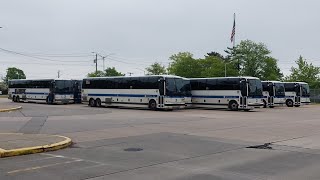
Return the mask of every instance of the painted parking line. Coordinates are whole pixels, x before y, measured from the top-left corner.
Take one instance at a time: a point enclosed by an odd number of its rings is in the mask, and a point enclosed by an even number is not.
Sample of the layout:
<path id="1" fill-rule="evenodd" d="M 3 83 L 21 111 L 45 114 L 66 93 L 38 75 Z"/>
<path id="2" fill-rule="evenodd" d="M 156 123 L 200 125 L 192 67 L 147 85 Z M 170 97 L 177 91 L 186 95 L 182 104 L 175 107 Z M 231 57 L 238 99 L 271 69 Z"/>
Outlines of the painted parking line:
<path id="1" fill-rule="evenodd" d="M 46 165 L 41 166 L 37 166 L 21 169 L 13 170 L 6 173 L 8 174 L 12 174 L 25 172 L 32 171 L 45 168 L 56 166 L 68 164 L 79 162 L 81 162 L 84 160 L 78 159 L 77 160 L 67 161 L 59 163 L 48 164 Z"/>

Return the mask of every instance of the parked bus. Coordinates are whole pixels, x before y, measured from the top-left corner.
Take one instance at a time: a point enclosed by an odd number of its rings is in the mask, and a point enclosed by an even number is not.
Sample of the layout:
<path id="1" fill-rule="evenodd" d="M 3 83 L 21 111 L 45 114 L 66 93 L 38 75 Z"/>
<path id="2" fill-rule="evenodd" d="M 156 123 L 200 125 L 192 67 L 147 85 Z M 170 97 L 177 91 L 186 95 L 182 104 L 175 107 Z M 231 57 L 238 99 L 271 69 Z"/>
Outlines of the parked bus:
<path id="1" fill-rule="evenodd" d="M 251 110 L 255 107 L 263 107 L 262 94 L 262 86 L 261 82 L 258 78 L 252 77 L 221 77 L 219 78 L 193 78 L 189 80 L 191 80 L 192 106 L 195 107 L 218 108 L 228 108 L 234 111 L 240 109 L 247 111 Z"/>
<path id="2" fill-rule="evenodd" d="M 292 106 L 298 107 L 302 105 L 309 104 L 310 104 L 310 89 L 308 84 L 304 82 L 284 82 L 285 87 L 286 105 L 289 107 L 294 107 Z"/>
<path id="3" fill-rule="evenodd" d="M 25 101 L 34 102 L 45 102 L 48 104 L 61 103 L 65 104 L 74 102 L 80 99 L 79 94 L 81 94 L 81 86 L 79 86 L 79 81 L 75 80 L 50 79 L 49 79 L 20 79 L 16 80 L 9 80 L 8 85 L 8 98 L 15 102 Z"/>
<path id="4" fill-rule="evenodd" d="M 272 108 L 276 106 L 281 106 L 285 104 L 285 90 L 284 83 L 283 83 L 279 81 L 262 81 L 263 91 L 264 100 L 263 98 L 264 108 L 268 107 Z"/>
<path id="5" fill-rule="evenodd" d="M 156 76 L 122 77 L 110 77 L 88 78 L 83 79 L 82 88 L 82 98 L 83 102 L 88 102 L 88 105 L 92 107 L 98 106 L 113 106 L 136 107 L 146 107 L 153 110 L 158 109 L 166 109 L 183 108 L 186 104 L 185 102 L 188 97 L 191 97 L 190 80 L 181 77 L 165 75 Z"/>

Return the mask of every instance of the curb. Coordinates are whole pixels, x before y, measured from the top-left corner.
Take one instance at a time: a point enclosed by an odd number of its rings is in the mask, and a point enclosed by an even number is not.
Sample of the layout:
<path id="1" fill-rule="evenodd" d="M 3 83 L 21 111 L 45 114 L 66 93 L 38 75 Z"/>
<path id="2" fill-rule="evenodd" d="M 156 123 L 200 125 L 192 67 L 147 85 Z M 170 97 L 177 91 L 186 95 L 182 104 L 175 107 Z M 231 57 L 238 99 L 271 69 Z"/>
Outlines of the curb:
<path id="1" fill-rule="evenodd" d="M 72 144 L 72 140 L 69 138 L 64 136 L 54 135 L 52 135 L 58 137 L 65 138 L 65 140 L 57 143 L 47 145 L 30 147 L 24 148 L 14 149 L 8 150 L 0 149 L 0 158 L 16 156 L 23 155 L 39 153 L 51 151 L 54 151 L 65 148 L 71 145 Z"/>
<path id="2" fill-rule="evenodd" d="M 22 106 L 17 106 L 19 107 L 5 109 L 0 109 L 0 112 L 6 112 L 13 111 L 17 110 L 22 109 Z"/>

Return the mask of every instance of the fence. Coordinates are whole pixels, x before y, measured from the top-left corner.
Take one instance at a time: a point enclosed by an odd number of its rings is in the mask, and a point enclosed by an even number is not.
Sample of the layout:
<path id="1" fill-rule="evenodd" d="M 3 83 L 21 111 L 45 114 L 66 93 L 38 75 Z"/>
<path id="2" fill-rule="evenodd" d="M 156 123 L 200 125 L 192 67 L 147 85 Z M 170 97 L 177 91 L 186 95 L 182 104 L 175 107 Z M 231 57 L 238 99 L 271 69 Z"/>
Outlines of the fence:
<path id="1" fill-rule="evenodd" d="M 312 103 L 320 103 L 320 89 L 311 89 L 310 92 L 310 99 Z"/>

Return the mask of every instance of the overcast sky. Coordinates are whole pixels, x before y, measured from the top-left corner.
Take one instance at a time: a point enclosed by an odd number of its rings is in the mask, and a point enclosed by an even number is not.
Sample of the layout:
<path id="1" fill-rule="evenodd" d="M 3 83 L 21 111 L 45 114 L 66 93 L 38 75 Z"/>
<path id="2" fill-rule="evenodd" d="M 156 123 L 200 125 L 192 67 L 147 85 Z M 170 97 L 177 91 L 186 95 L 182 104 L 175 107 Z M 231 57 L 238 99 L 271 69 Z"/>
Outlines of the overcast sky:
<path id="1" fill-rule="evenodd" d="M 203 57 L 207 52 L 214 51 L 222 53 L 225 48 L 231 46 L 230 37 L 233 21 L 233 12 L 237 15 L 236 42 L 247 39 L 265 43 L 272 52 L 272 56 L 279 60 L 279 66 L 286 75 L 300 54 L 320 67 L 320 10 L 320 1 L 316 0 L 222 0 L 218 1 L 212 0 L 49 0 L 1 0 L 0 13 L 0 27 L 0 48 L 43 58 L 37 59 L 24 56 L 10 54 L 0 51 L 0 75 L 5 75 L 6 68 L 14 66 L 23 69 L 28 78 L 56 78 L 59 69 L 63 78 L 83 78 L 87 73 L 95 70 L 92 51 L 105 55 L 113 53 L 106 61 L 106 67 L 112 66 L 124 73 L 131 72 L 135 75 L 141 75 L 146 67 L 156 61 L 168 66 L 170 55 L 183 51 L 188 51 L 194 54 L 196 58 Z M 99 69 L 102 70 L 102 60 L 99 60 Z"/>

